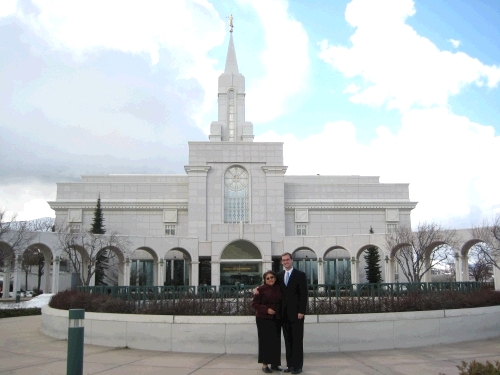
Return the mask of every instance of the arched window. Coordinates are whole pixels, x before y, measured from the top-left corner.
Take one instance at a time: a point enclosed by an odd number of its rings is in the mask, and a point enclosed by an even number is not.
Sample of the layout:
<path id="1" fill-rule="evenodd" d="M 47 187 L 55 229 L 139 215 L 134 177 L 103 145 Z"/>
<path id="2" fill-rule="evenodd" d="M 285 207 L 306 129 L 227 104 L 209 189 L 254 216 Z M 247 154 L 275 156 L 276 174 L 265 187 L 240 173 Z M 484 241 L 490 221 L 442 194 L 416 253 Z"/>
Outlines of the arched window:
<path id="1" fill-rule="evenodd" d="M 249 175 L 246 169 L 240 166 L 235 165 L 228 168 L 225 173 L 224 178 L 224 222 L 227 223 L 249 222 L 249 203 L 248 205 L 249 198 Z"/>

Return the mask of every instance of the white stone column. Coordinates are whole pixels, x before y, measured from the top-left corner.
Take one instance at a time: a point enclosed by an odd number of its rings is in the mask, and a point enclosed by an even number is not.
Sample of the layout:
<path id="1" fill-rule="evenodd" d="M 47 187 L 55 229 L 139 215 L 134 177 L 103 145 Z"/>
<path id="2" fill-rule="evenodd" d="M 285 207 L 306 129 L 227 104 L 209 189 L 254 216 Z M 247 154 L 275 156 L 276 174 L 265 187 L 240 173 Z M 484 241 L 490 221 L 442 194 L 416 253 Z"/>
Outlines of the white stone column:
<path id="1" fill-rule="evenodd" d="M 324 265 L 323 259 L 322 258 L 318 258 L 317 266 L 318 282 L 319 285 L 325 284 Z"/>
<path id="2" fill-rule="evenodd" d="M 192 261 L 190 264 L 190 273 L 189 278 L 190 282 L 190 286 L 194 286 L 198 287 L 199 285 L 199 266 L 200 262 L 196 261 Z"/>
<path id="3" fill-rule="evenodd" d="M 13 289 L 13 293 L 14 299 L 16 296 L 16 292 L 20 290 L 20 283 L 22 275 L 21 274 L 22 256 L 20 255 L 16 255 L 14 259 L 15 259 L 14 264 L 14 272 Z"/>
<path id="4" fill-rule="evenodd" d="M 88 281 L 87 280 L 88 272 L 90 265 L 88 260 L 86 260 L 82 259 L 81 267 L 80 272 L 80 279 L 84 282 Z M 90 282 L 89 285 L 90 287 Z"/>
<path id="5" fill-rule="evenodd" d="M 428 269 L 428 271 L 423 275 L 423 279 L 422 282 L 427 282 L 425 283 L 431 282 L 431 274 L 432 272 L 430 268 L 430 260 L 428 257 L 424 259 L 424 269 Z"/>
<path id="6" fill-rule="evenodd" d="M 357 284 L 358 282 L 358 272 L 359 262 L 354 258 L 356 257 L 352 257 L 350 261 L 351 261 L 351 283 L 353 284 Z"/>
<path id="7" fill-rule="evenodd" d="M 5 299 L 9 298 L 10 285 L 11 271 L 10 264 L 11 260 L 9 259 L 5 259 L 5 265 L 4 269 L 5 269 L 3 276 L 3 297 L 1 298 Z"/>
<path id="8" fill-rule="evenodd" d="M 391 273 L 391 265 L 390 267 L 391 262 L 388 255 L 386 255 L 383 261 L 385 262 L 384 265 L 384 278 L 383 282 L 386 283 L 390 283 L 392 282 Z"/>
<path id="9" fill-rule="evenodd" d="M 212 285 L 217 287 L 220 286 L 220 261 L 218 260 L 212 260 L 211 263 L 211 277 Z"/>
<path id="10" fill-rule="evenodd" d="M 59 289 L 59 275 L 60 261 L 60 257 L 55 255 L 54 260 L 52 266 L 52 289 L 51 293 L 55 294 L 58 293 Z"/>
<path id="11" fill-rule="evenodd" d="M 262 274 L 267 271 L 270 270 L 272 270 L 272 261 L 263 261 L 262 264 L 262 268 L 261 272 Z"/>
<path id="12" fill-rule="evenodd" d="M 462 268 L 462 260 L 458 253 L 455 253 L 455 279 L 458 283 L 459 282 L 463 281 Z"/>
<path id="13" fill-rule="evenodd" d="M 118 271 L 117 269 L 118 274 L 117 281 L 118 286 L 123 286 L 124 280 L 124 263 L 126 263 L 122 261 L 118 261 L 118 266 L 117 264 Z"/>
<path id="14" fill-rule="evenodd" d="M 494 286 L 495 290 L 500 290 L 500 271 L 497 267 L 493 266 L 493 272 L 494 282 Z"/>
<path id="15" fill-rule="evenodd" d="M 130 258 L 128 257 L 127 256 L 124 263 L 123 261 L 123 272 L 122 270 L 123 276 L 123 281 L 122 286 L 130 286 L 130 271 L 131 267 Z"/>
<path id="16" fill-rule="evenodd" d="M 92 265 L 90 271 L 92 274 L 91 278 L 90 276 L 89 286 L 95 286 L 95 265 L 93 268 Z"/>
<path id="17" fill-rule="evenodd" d="M 462 258 L 461 256 L 462 276 L 462 280 L 460 281 L 470 281 L 468 265 L 468 256 L 463 256 Z"/>
<path id="18" fill-rule="evenodd" d="M 390 259 L 389 264 L 389 278 L 391 283 L 395 283 L 395 282 L 399 281 L 399 274 L 398 277 L 398 281 L 396 278 L 396 260 L 394 257 Z"/>
<path id="19" fill-rule="evenodd" d="M 41 288 L 43 288 L 44 293 L 49 293 L 51 290 L 51 280 L 50 276 L 51 264 L 51 260 L 44 259 L 44 273 L 43 278 L 44 276 L 44 280 L 43 287 L 41 284 Z"/>
<path id="20" fill-rule="evenodd" d="M 157 263 L 157 268 L 156 285 L 159 286 L 163 286 L 165 279 L 164 281 L 165 275 L 165 263 L 164 259 L 160 259 Z"/>

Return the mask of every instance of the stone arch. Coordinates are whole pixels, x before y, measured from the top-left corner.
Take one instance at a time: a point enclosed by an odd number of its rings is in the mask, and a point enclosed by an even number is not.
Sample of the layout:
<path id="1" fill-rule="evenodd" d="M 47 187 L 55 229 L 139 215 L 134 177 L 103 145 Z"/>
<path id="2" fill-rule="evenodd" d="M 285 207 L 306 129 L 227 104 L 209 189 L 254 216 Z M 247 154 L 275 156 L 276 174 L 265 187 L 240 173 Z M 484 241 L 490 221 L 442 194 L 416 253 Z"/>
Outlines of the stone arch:
<path id="1" fill-rule="evenodd" d="M 467 241 L 463 244 L 459 250 L 459 255 L 465 257 L 467 257 L 469 252 L 472 247 L 482 242 L 487 243 L 487 242 L 480 239 L 476 239 L 474 238 Z"/>
<path id="2" fill-rule="evenodd" d="M 163 281 L 163 285 L 170 286 L 187 286 L 191 285 L 191 265 L 192 259 L 190 254 L 186 249 L 179 247 L 174 247 L 166 252 L 163 259 L 164 267 L 161 277 Z"/>
<path id="3" fill-rule="evenodd" d="M 55 258 L 55 256 L 52 250 L 47 244 L 41 243 L 33 243 L 28 246 L 22 255 L 23 259 L 23 275 L 21 283 L 22 286 L 24 280 L 24 288 L 27 290 L 33 290 L 39 286 L 40 290 L 48 292 L 51 288 L 50 267 Z M 27 252 L 31 252 L 35 259 L 29 259 L 33 262 L 37 264 L 32 264 L 28 271 L 25 265 Z M 52 277 L 59 277 L 59 272 Z M 31 268 L 34 267 L 33 273 L 31 273 Z M 36 256 L 38 252 L 41 256 Z M 29 274 L 33 275 L 31 278 Z"/>
<path id="4" fill-rule="evenodd" d="M 357 279 L 357 283 L 367 283 L 366 274 L 366 262 L 364 257 L 365 253 L 368 249 L 372 247 L 376 247 L 380 257 L 380 262 L 379 262 L 382 280 L 385 282 L 386 276 L 386 270 L 388 269 L 389 257 L 386 253 L 381 247 L 374 244 L 366 244 L 359 249 L 356 254 L 356 260 L 358 276 Z"/>
<path id="5" fill-rule="evenodd" d="M 235 240 L 227 245 L 222 251 L 220 255 L 220 285 L 257 285 L 261 283 L 262 263 L 262 252 L 257 245 L 247 240 Z"/>
<path id="6" fill-rule="evenodd" d="M 351 284 L 351 255 L 349 251 L 343 247 L 339 246 L 332 246 L 325 251 L 324 262 L 325 284 L 331 285 L 342 284 Z"/>
<path id="7" fill-rule="evenodd" d="M 6 264 L 8 260 L 13 261 L 16 255 L 14 250 L 11 245 L 6 242 L 0 241 L 0 262 L 1 262 L 0 266 L 5 267 Z"/>
<path id="8" fill-rule="evenodd" d="M 299 247 L 292 252 L 293 262 L 293 267 L 305 272 L 308 284 L 318 284 L 319 279 L 318 270 L 318 257 L 315 251 L 308 247 Z"/>
<path id="9" fill-rule="evenodd" d="M 107 269 L 104 273 L 104 285 L 123 285 L 124 277 L 123 271 L 123 267 L 125 260 L 125 255 L 119 247 L 115 246 L 106 246 L 98 250 L 96 254 L 96 268 L 101 260 L 100 256 L 104 251 L 107 258 Z M 98 285 L 98 280 L 96 280 L 95 284 Z"/>
<path id="10" fill-rule="evenodd" d="M 90 265 L 90 257 L 86 249 L 82 245 L 73 244 L 73 245 L 65 247 L 60 256 L 59 263 L 59 269 L 66 269 L 71 276 L 71 281 L 70 281 L 72 288 L 83 283 L 88 281 L 90 286 L 92 283 L 92 278 L 89 279 L 87 270 Z"/>
<path id="11" fill-rule="evenodd" d="M 2 292 L 3 298 L 9 298 L 9 292 L 13 284 L 14 280 L 11 281 L 12 276 L 14 276 L 14 264 L 16 255 L 14 250 L 11 245 L 6 242 L 0 241 L 0 268 L 4 271 L 1 283 Z"/>
<path id="12" fill-rule="evenodd" d="M 455 257 L 458 263 L 457 272 L 457 280 L 464 281 L 475 281 L 486 282 L 494 280 L 494 275 L 497 270 L 491 259 L 491 245 L 487 241 L 477 238 L 472 238 L 464 243 Z"/>
<path id="13" fill-rule="evenodd" d="M 157 266 L 159 258 L 157 253 L 152 248 L 144 246 L 145 247 L 139 247 L 132 251 L 130 255 L 130 269 L 129 274 L 131 286 L 141 286 L 158 285 L 158 277 Z"/>
<path id="14" fill-rule="evenodd" d="M 226 245 L 222 251 L 220 257 L 221 261 L 223 259 L 262 259 L 263 255 L 262 252 L 257 245 L 255 245 L 252 241 L 244 240 L 235 240 Z"/>

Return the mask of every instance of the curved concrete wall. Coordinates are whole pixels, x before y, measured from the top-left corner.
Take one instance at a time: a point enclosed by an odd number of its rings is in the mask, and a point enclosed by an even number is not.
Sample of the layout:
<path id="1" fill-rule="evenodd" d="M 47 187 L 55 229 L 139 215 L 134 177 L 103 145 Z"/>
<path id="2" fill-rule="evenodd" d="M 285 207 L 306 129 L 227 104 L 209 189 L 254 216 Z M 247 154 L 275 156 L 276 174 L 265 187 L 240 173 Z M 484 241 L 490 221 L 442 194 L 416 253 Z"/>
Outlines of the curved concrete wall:
<path id="1" fill-rule="evenodd" d="M 375 314 L 331 315 L 307 315 L 304 342 L 304 352 L 328 352 L 372 350 L 417 347 L 490 338 L 500 336 L 500 306 L 453 310 Z M 150 350 L 184 352 L 257 354 L 257 334 L 254 316 L 169 316 L 93 313 L 85 313 L 85 343 L 111 347 L 125 347 Z M 68 311 L 55 309 L 45 306 L 42 310 L 42 333 L 60 339 L 67 339 Z"/>

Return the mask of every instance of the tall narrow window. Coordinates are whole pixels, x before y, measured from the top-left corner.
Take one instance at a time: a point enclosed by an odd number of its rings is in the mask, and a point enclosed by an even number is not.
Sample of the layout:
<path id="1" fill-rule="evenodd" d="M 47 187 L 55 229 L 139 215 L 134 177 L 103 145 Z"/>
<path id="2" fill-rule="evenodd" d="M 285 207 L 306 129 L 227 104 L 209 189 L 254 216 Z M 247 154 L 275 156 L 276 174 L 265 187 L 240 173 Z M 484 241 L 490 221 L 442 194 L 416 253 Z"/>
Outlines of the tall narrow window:
<path id="1" fill-rule="evenodd" d="M 228 98 L 229 96 L 228 103 L 228 133 L 229 141 L 234 141 L 235 137 L 235 123 L 234 119 L 235 115 L 235 103 L 234 92 L 235 91 L 231 90 L 228 93 Z"/>
<path id="2" fill-rule="evenodd" d="M 232 166 L 226 170 L 224 177 L 224 223 L 234 223 L 243 222 L 248 223 L 249 215 L 249 174 L 242 166 Z"/>

